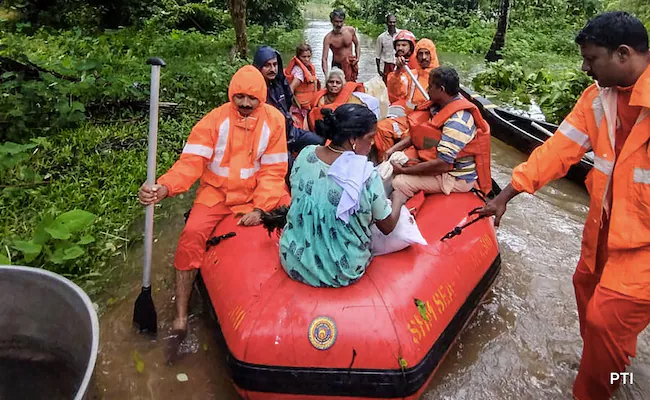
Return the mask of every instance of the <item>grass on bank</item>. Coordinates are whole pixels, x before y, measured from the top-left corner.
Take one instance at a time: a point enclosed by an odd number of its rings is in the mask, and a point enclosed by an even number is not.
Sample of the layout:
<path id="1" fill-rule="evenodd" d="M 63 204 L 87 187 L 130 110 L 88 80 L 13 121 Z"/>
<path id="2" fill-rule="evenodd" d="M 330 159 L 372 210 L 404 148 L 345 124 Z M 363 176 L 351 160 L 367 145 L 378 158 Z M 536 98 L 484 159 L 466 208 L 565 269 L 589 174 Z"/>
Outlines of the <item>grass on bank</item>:
<path id="1" fill-rule="evenodd" d="M 142 217 L 143 208 L 135 199 L 138 188 L 146 178 L 149 67 L 143 62 L 150 56 L 162 56 L 168 64 L 161 75 L 161 101 L 179 103 L 172 113 L 163 112 L 159 125 L 157 168 L 159 175 L 169 168 L 178 157 L 191 128 L 205 113 L 227 100 L 227 85 L 236 69 L 251 60 L 232 59 L 231 52 L 235 37 L 231 29 L 215 36 L 194 32 L 124 28 L 89 37 L 76 30 L 56 31 L 40 30 L 31 36 L 14 33 L 3 35 L 0 55 L 22 57 L 44 68 L 80 80 L 73 82 L 42 73 L 43 80 L 26 80 L 19 76 L 3 76 L 0 80 L 5 95 L 0 101 L 0 111 L 4 117 L 22 121 L 23 126 L 12 122 L 14 140 L 7 140 L 8 131 L 2 130 L 0 153 L 0 262 L 46 268 L 72 279 L 93 296 L 98 296 L 111 281 L 111 270 L 124 263 L 129 248 L 142 237 L 142 232 L 133 232 L 132 223 Z M 260 27 L 250 26 L 248 30 L 251 50 L 261 43 L 273 45 L 281 51 L 290 51 L 301 41 L 302 32 L 273 28 L 264 33 Z M 133 102 L 141 102 L 146 107 L 132 107 Z"/>

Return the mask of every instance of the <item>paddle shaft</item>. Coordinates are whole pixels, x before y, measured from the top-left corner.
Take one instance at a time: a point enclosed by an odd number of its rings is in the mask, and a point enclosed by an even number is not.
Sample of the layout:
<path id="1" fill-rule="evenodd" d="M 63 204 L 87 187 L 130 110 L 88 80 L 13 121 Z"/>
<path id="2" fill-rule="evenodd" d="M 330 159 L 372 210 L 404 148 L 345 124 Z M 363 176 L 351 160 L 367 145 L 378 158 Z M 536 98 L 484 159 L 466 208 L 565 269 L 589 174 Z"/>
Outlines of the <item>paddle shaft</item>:
<path id="1" fill-rule="evenodd" d="M 160 76 L 161 65 L 151 65 L 150 111 L 149 109 L 150 118 L 148 138 L 147 179 L 146 183 L 150 187 L 155 184 L 156 176 L 156 165 L 157 141 Z M 142 286 L 146 288 L 151 287 L 151 266 L 153 237 L 154 215 L 154 205 L 151 204 L 145 207 L 145 229 L 144 258 Z"/>
<path id="2" fill-rule="evenodd" d="M 403 67 L 405 71 L 406 71 L 410 78 L 416 86 L 418 90 L 419 90 L 427 101 L 431 100 L 430 99 L 428 94 L 425 89 L 424 89 L 416 78 L 413 74 L 410 68 L 406 65 L 403 66 Z"/>
<path id="3" fill-rule="evenodd" d="M 531 125 L 538 130 L 550 137 L 554 136 L 553 135 L 553 133 L 549 131 L 540 125 L 535 122 L 531 122 Z"/>

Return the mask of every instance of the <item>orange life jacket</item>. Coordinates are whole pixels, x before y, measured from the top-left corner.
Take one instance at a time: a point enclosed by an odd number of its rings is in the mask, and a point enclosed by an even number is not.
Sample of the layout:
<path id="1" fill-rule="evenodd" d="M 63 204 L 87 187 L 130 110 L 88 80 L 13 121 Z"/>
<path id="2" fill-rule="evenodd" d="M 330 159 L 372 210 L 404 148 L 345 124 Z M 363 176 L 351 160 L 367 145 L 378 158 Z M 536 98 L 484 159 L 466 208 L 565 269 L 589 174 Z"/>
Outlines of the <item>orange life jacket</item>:
<path id="1" fill-rule="evenodd" d="M 285 76 L 290 84 L 295 79 L 291 72 L 295 66 L 299 66 L 303 72 L 305 79 L 294 91 L 294 96 L 303 109 L 311 109 L 311 104 L 316 93 L 320 88 L 320 81 L 317 79 L 315 67 L 311 64 L 309 66 L 305 66 L 298 58 L 294 56 L 284 71 Z"/>
<path id="2" fill-rule="evenodd" d="M 415 84 L 407 76 L 405 72 L 400 72 L 400 78 L 405 80 L 401 82 L 404 84 L 405 93 L 403 90 L 404 97 L 398 98 L 390 104 L 390 107 L 396 108 L 399 107 L 404 111 L 404 115 L 408 115 L 415 110 L 417 106 L 426 102 L 426 100 Z M 433 66 L 432 68 L 422 69 L 419 68 L 412 70 L 415 77 L 424 89 L 427 90 L 430 71 L 434 69 Z M 396 78 L 393 78 L 393 85 L 396 81 Z"/>
<path id="3" fill-rule="evenodd" d="M 490 126 L 484 119 L 476 106 L 464 98 L 453 100 L 432 117 L 428 109 L 431 105 L 431 101 L 421 105 L 412 113 L 408 116 L 410 136 L 419 158 L 425 161 L 429 161 L 437 158 L 437 146 L 442 136 L 442 130 L 444 123 L 457 112 L 468 109 L 474 119 L 477 131 L 476 135 L 458 154 L 458 159 L 465 157 L 473 157 L 475 161 L 479 188 L 487 194 L 492 188 L 492 184 L 490 164 Z"/>
<path id="4" fill-rule="evenodd" d="M 318 105 L 322 97 L 327 93 L 326 89 L 322 89 L 316 93 L 312 102 L 312 108 L 309 114 L 309 127 L 313 132 L 315 129 L 315 124 L 317 120 L 321 120 L 323 117 L 321 110 L 325 108 L 336 110 L 339 106 L 347 103 L 353 92 L 365 92 L 364 85 L 361 83 L 351 82 L 347 82 L 339 93 L 336 99 L 332 103 L 320 106 Z"/>

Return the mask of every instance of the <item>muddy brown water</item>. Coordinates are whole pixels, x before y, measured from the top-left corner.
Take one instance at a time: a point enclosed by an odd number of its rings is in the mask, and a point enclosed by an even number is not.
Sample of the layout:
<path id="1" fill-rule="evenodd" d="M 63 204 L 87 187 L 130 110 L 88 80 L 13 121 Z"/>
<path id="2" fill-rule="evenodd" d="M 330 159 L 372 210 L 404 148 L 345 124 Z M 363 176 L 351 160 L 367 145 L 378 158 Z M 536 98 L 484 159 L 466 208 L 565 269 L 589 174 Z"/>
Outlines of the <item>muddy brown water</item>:
<path id="1" fill-rule="evenodd" d="M 582 228 L 587 211 L 588 198 L 584 189 L 569 181 L 562 179 L 551 183 L 534 195 L 522 194 L 512 201 L 497 233 L 501 249 L 502 268 L 491 294 L 448 354 L 422 399 L 469 400 L 510 399 L 569 399 L 582 349 L 571 277 L 579 256 Z M 159 332 L 157 341 L 135 334 L 131 327 L 133 304 L 138 293 L 142 251 L 139 245 L 133 246 L 123 267 L 115 278 L 116 284 L 102 299 L 111 304 L 100 319 L 100 351 L 90 392 L 90 399 L 219 399 L 227 400 L 239 398 L 232 386 L 225 365 L 225 355 L 214 325 L 198 301 L 194 299 L 189 335 L 182 347 L 184 358 L 172 367 L 165 365 L 163 352 L 173 315 L 173 255 L 183 223 L 183 212 L 191 205 L 192 194 L 165 201 L 156 211 L 153 275 L 154 299 L 158 308 Z M 650 399 L 650 336 L 646 330 L 639 338 L 637 356 L 633 361 L 634 385 L 624 386 L 616 395 L 617 399 Z M 525 155 L 497 140 L 493 140 L 492 155 L 493 177 L 502 186 L 508 183 L 512 168 L 526 159 Z M 310 21 L 305 38 L 314 46 L 314 62 L 320 74 L 320 46 L 330 24 L 323 21 Z M 361 35 L 362 52 L 360 82 L 369 79 L 375 74 L 374 45 L 372 38 Z M 482 67 L 476 58 L 440 53 L 441 62 L 454 64 L 464 75 L 464 81 Z M 177 374 L 186 374 L 188 381 L 178 381 Z M 133 229 L 143 229 L 142 222 Z"/>

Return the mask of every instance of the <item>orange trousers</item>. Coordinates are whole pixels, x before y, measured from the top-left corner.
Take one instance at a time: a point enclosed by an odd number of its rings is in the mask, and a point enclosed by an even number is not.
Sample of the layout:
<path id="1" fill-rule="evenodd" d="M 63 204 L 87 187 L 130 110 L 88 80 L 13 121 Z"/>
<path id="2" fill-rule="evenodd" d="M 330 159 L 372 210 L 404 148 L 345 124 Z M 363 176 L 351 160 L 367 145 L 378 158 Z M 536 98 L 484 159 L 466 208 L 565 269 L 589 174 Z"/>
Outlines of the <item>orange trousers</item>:
<path id="1" fill-rule="evenodd" d="M 650 323 L 650 301 L 636 298 L 613 291 L 600 285 L 601 269 L 593 272 L 580 260 L 573 277 L 579 317 L 581 335 L 583 339 L 583 351 L 578 373 L 573 390 L 574 397 L 579 400 L 608 400 L 621 383 L 619 379 L 610 384 L 610 373 L 623 372 L 630 363 L 629 358 L 636 356 L 637 336 Z"/>
<path id="2" fill-rule="evenodd" d="M 181 234 L 174 258 L 174 265 L 176 269 L 183 271 L 200 268 L 206 251 L 206 243 L 212 233 L 217 226 L 224 218 L 232 213 L 229 208 L 222 204 L 218 204 L 212 207 L 201 204 L 195 203 L 192 207 L 189 217 Z"/>
<path id="3" fill-rule="evenodd" d="M 378 122 L 377 125 L 377 131 L 374 137 L 374 144 L 377 150 L 379 160 L 383 160 L 384 153 L 391 147 L 402 139 L 408 136 L 409 128 L 407 117 L 400 117 L 396 118 L 387 118 Z"/>

